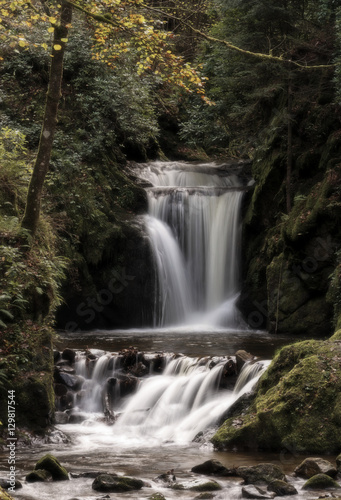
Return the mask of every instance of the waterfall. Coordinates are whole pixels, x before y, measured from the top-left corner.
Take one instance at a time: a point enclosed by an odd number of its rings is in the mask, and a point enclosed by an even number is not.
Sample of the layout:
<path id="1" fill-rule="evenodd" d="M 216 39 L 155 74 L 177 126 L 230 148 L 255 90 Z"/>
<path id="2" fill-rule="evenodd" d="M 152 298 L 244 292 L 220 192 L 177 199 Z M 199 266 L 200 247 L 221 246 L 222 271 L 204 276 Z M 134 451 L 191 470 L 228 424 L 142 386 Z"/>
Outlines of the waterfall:
<path id="1" fill-rule="evenodd" d="M 158 276 L 155 304 L 155 326 L 163 326 L 197 322 L 220 326 L 236 327 L 239 323 L 239 316 L 235 304 L 239 288 L 239 260 L 241 233 L 240 220 L 240 209 L 243 193 L 245 189 L 236 175 L 231 175 L 214 164 L 203 164 L 197 165 L 175 162 L 157 162 L 140 166 L 139 177 L 149 182 L 153 187 L 146 188 L 149 202 L 149 213 L 146 222 Z"/>
<path id="2" fill-rule="evenodd" d="M 129 351 L 129 358 L 132 363 L 127 373 L 125 357 L 120 354 L 115 355 L 104 353 L 90 366 L 85 369 L 84 354 L 76 362 L 76 373 L 85 377 L 81 391 L 74 399 L 77 405 L 70 414 L 82 415 L 87 421 L 103 419 L 103 412 L 115 415 L 114 434 L 128 440 L 149 445 L 163 442 L 184 443 L 192 441 L 197 434 L 215 425 L 232 404 L 243 394 L 250 391 L 268 365 L 268 361 L 258 361 L 252 364 L 245 364 L 234 385 L 227 383 L 226 366 L 235 365 L 235 359 L 224 356 L 217 357 L 193 358 L 183 355 L 165 354 L 162 374 L 155 374 L 153 367 L 160 358 L 155 355 L 144 355 L 143 362 L 150 362 L 149 373 L 145 376 L 136 378 L 131 375 L 142 364 L 137 355 L 135 364 Z M 126 385 L 134 379 L 134 383 L 128 394 Z"/>

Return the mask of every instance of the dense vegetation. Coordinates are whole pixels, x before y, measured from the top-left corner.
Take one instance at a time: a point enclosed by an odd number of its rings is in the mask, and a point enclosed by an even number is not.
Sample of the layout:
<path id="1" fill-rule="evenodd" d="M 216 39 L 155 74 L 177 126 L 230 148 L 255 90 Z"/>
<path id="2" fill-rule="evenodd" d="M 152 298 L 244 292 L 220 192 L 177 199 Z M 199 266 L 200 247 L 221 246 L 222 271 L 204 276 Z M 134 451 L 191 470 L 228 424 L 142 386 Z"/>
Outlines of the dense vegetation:
<path id="1" fill-rule="evenodd" d="M 241 157 L 252 159 L 256 187 L 244 204 L 244 283 L 240 306 L 251 326 L 278 331 L 327 335 L 340 326 L 340 231 L 341 129 L 340 118 L 341 92 L 341 11 L 336 0 L 215 1 L 198 3 L 200 10 L 185 0 L 175 13 L 171 2 L 161 2 L 164 13 L 156 18 L 166 34 L 172 34 L 175 54 L 184 56 L 186 61 L 169 59 L 174 75 L 167 71 L 167 65 L 149 57 L 138 43 L 128 48 L 126 35 L 113 37 L 122 49 L 115 56 L 101 45 L 93 20 L 74 13 L 72 35 L 67 43 L 57 127 L 43 191 L 42 206 L 38 229 L 34 237 L 21 224 L 44 115 L 44 98 L 49 82 L 50 55 L 43 45 L 51 42 L 44 26 L 35 24 L 19 37 L 1 35 L 0 131 L 0 390 L 3 395 L 8 383 L 16 385 L 20 397 L 30 384 L 43 400 L 44 413 L 34 422 L 18 422 L 39 429 L 50 422 L 53 401 L 51 379 L 51 339 L 56 316 L 61 327 L 67 326 L 85 297 L 98 298 L 110 275 L 134 275 L 133 285 L 112 298 L 112 314 L 92 324 L 78 318 L 69 328 L 116 325 L 125 326 L 150 322 L 152 274 L 148 267 L 150 257 L 135 216 L 146 209 L 145 194 L 124 169 L 127 161 L 157 158 Z M 188 80 L 199 77 L 188 68 L 189 61 L 201 67 L 201 82 L 206 81 L 206 100 L 189 86 Z M 147 2 L 150 8 L 159 9 L 159 2 Z M 176 73 L 180 63 L 186 68 L 186 73 Z M 103 47 L 111 53 L 106 62 Z M 138 303 L 143 285 L 143 304 Z M 178 21 L 182 13 L 187 24 Z M 179 81 L 189 92 L 179 89 Z"/>

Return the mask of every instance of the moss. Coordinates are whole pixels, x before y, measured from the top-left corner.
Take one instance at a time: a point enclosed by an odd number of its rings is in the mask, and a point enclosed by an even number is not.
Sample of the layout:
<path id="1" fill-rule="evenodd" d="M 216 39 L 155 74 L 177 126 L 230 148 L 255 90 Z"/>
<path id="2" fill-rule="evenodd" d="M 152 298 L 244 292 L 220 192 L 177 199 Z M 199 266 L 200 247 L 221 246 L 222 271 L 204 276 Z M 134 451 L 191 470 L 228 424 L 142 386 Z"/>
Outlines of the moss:
<path id="1" fill-rule="evenodd" d="M 221 485 L 215 481 L 208 481 L 201 484 L 196 485 L 189 488 L 190 491 L 202 492 L 209 491 L 217 491 L 222 489 Z"/>
<path id="2" fill-rule="evenodd" d="M 330 453 L 338 451 L 341 446 L 341 436 L 339 435 L 340 409 L 341 371 L 340 367 L 341 353 L 341 346 L 339 342 L 307 341 L 284 348 L 277 354 L 265 375 L 261 378 L 256 398 L 246 414 L 239 417 L 237 425 L 235 418 L 228 419 L 211 440 L 217 449 L 231 449 L 235 447 L 250 449 L 255 448 L 273 450 L 294 449 L 298 452 Z"/>
<path id="3" fill-rule="evenodd" d="M 42 469 L 38 469 L 29 473 L 26 477 L 26 481 L 29 482 L 44 482 L 48 481 L 52 479 L 52 475 L 49 471 Z"/>
<path id="4" fill-rule="evenodd" d="M 42 470 L 49 471 L 52 476 L 53 480 L 69 480 L 68 472 L 59 462 L 53 455 L 47 454 L 40 459 L 35 465 L 35 471 Z"/>
<path id="5" fill-rule="evenodd" d="M 313 489 L 318 489 L 318 490 L 322 489 L 337 488 L 341 488 L 340 485 L 329 476 L 325 474 L 316 474 L 306 481 L 306 482 L 302 487 L 302 489 L 306 490 Z"/>

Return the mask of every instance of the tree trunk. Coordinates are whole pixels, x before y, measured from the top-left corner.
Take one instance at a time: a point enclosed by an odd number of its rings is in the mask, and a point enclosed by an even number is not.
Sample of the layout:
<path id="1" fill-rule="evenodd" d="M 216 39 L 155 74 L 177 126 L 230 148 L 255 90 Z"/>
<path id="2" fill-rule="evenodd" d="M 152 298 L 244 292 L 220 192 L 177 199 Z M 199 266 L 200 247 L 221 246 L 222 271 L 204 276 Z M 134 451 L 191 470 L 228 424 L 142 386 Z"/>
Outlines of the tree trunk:
<path id="1" fill-rule="evenodd" d="M 45 105 L 43 122 L 37 154 L 28 190 L 25 211 L 21 226 L 30 232 L 33 237 L 36 232 L 39 219 L 43 186 L 46 175 L 48 171 L 57 121 L 58 106 L 61 95 L 61 88 L 63 73 L 63 62 L 68 31 L 72 16 L 72 7 L 62 0 L 60 21 L 60 25 L 55 26 L 48 88 Z"/>

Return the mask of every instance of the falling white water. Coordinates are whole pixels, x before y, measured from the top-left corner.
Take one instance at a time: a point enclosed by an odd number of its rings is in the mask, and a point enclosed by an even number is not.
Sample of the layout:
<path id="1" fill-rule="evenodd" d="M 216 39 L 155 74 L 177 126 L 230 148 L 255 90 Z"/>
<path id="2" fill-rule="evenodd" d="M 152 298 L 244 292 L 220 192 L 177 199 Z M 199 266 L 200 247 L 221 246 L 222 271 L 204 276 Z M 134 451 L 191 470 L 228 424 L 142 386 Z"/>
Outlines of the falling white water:
<path id="1" fill-rule="evenodd" d="M 140 379 L 137 389 L 127 396 L 123 397 L 117 392 L 111 401 L 110 412 L 120 415 L 112 428 L 116 440 L 123 439 L 125 443 L 130 442 L 134 445 L 147 446 L 164 443 L 182 444 L 191 442 L 198 433 L 216 425 L 221 417 L 236 400 L 243 394 L 250 391 L 268 365 L 268 361 L 259 361 L 253 364 L 245 364 L 237 380 L 234 390 L 225 388 L 221 381 L 228 358 L 224 357 L 191 358 L 186 356 L 175 357 L 174 355 L 168 355 L 166 366 L 162 374 Z M 87 416 L 85 422 L 98 418 L 102 419 L 108 389 L 108 380 L 121 377 L 116 357 L 106 354 L 98 359 L 94 368 L 88 375 L 82 389 L 82 397 L 79 401 L 79 406 L 73 410 Z M 77 371 L 84 374 L 84 368 L 81 362 L 77 362 Z"/>
<path id="2" fill-rule="evenodd" d="M 157 162 L 141 167 L 139 175 L 155 186 L 147 189 L 149 204 L 149 214 L 146 221 L 158 274 L 157 293 L 155 308 L 155 324 L 160 326 L 198 321 L 209 324 L 234 327 L 238 325 L 238 314 L 235 304 L 239 288 L 239 261 L 241 230 L 240 225 L 240 209 L 243 193 L 242 184 L 235 175 L 229 175 L 214 164 L 195 165 L 173 162 L 168 163 Z"/>

